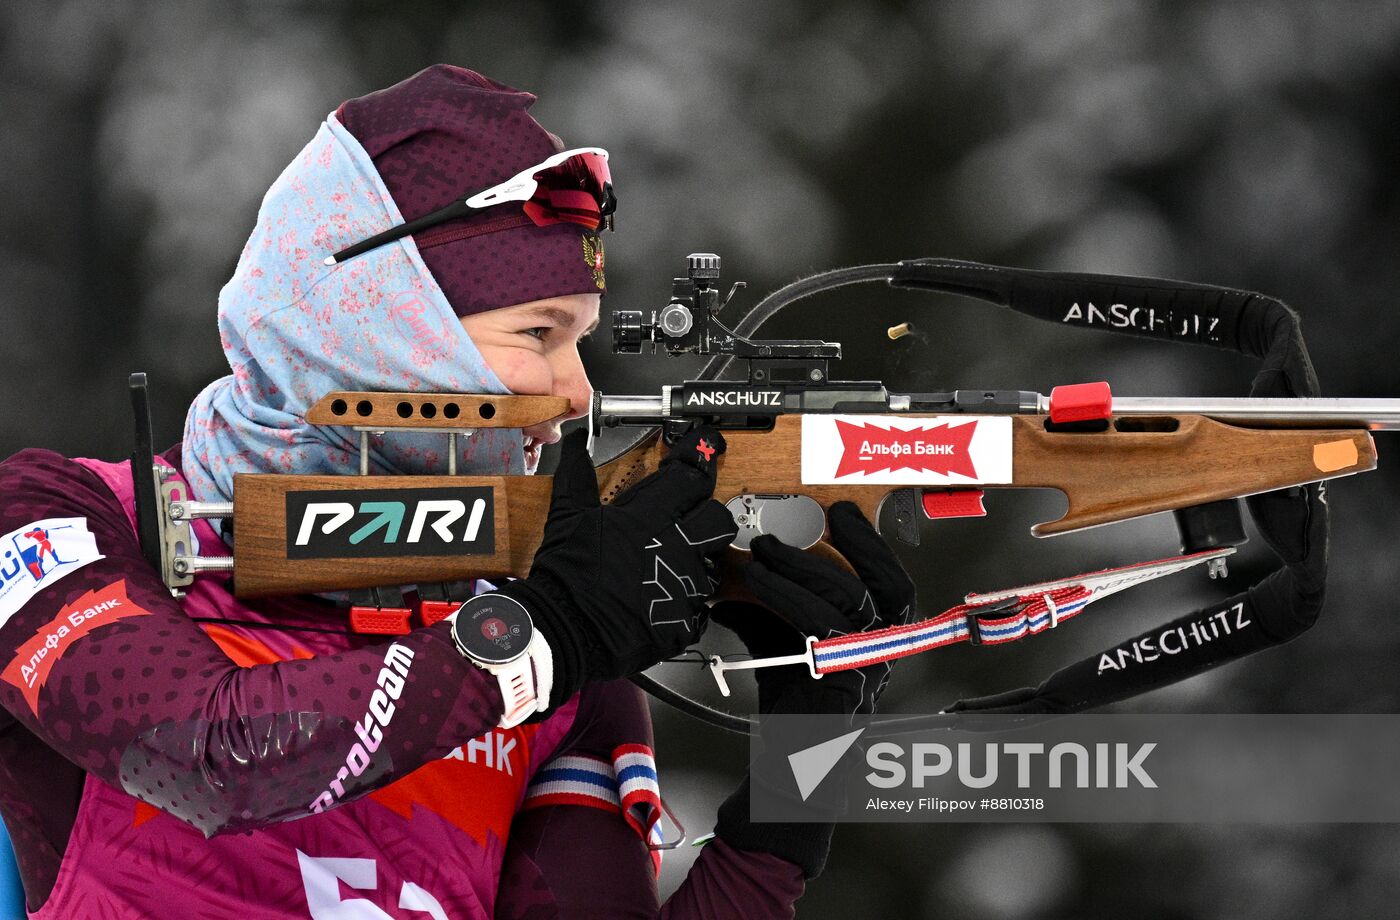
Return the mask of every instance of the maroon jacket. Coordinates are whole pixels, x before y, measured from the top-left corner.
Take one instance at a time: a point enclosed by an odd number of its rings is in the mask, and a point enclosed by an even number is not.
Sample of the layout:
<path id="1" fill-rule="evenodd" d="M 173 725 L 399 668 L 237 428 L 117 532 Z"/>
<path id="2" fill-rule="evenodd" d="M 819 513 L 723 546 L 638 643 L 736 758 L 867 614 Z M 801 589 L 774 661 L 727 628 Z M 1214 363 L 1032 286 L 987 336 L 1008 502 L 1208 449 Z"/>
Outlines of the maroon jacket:
<path id="1" fill-rule="evenodd" d="M 718 840 L 707 845 L 679 891 L 661 907 L 647 848 L 617 808 L 532 803 L 531 780 L 550 765 L 608 761 L 620 745 L 652 745 L 645 699 L 626 681 L 592 685 L 540 725 L 494 729 L 501 705 L 496 682 L 456 652 L 444 623 L 390 639 L 349 632 L 344 611 L 315 596 L 236 602 L 218 578 L 205 577 L 184 604 L 172 598 L 141 555 L 129 512 L 109 485 L 125 467 L 72 461 L 48 451 L 26 450 L 0 464 L 0 813 L 13 839 L 30 908 L 40 916 L 139 916 L 153 904 L 193 916 L 317 917 L 315 898 L 363 903 L 366 917 L 424 917 L 432 900 L 446 916 L 550 917 L 788 917 L 804 886 L 798 868 L 772 855 L 741 852 Z M 308 806 L 329 788 L 336 806 L 314 815 Z M 205 527 L 203 555 L 228 552 Z M 374 750 L 365 763 L 346 754 L 358 745 Z M 77 540 L 76 518 L 91 537 L 91 550 Z M 353 872 L 368 866 L 369 881 L 352 883 Z M 63 569 L 94 549 L 102 557 Z"/>

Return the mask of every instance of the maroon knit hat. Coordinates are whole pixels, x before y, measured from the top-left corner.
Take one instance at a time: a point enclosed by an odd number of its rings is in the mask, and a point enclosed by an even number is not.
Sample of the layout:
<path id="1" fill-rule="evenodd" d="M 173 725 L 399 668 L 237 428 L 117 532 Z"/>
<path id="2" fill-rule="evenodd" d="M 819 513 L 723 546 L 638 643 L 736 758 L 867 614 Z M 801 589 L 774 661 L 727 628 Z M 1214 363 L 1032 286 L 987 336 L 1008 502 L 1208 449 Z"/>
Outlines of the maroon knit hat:
<path id="1" fill-rule="evenodd" d="M 406 222 L 508 179 L 563 149 L 563 143 L 526 113 L 537 97 L 460 67 L 439 63 L 391 87 L 343 103 L 336 112 L 337 119 L 359 142 L 371 158 Z M 413 236 L 425 262 L 458 316 L 555 296 L 604 291 L 603 246 L 597 234 L 570 222 L 537 227 L 518 206 L 507 204 L 431 228 Z"/>

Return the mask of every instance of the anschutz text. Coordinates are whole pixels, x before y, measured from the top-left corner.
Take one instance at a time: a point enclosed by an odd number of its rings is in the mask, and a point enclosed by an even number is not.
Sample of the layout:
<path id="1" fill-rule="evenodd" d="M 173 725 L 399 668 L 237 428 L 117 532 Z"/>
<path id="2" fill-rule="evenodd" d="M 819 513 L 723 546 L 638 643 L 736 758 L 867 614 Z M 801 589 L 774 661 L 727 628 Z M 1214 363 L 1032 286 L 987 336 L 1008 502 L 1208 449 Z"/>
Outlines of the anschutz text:
<path id="1" fill-rule="evenodd" d="M 685 406 L 765 407 L 781 408 L 782 404 L 780 391 L 724 390 L 718 391 L 691 391 L 685 401 Z"/>
<path id="2" fill-rule="evenodd" d="M 1147 664 L 1165 655 L 1171 656 L 1242 630 L 1253 622 L 1245 617 L 1243 603 L 1241 602 L 1184 625 L 1170 626 L 1157 633 L 1140 637 L 1123 646 L 1101 654 L 1096 672 L 1101 675 L 1108 671 L 1119 671 L 1133 664 Z"/>

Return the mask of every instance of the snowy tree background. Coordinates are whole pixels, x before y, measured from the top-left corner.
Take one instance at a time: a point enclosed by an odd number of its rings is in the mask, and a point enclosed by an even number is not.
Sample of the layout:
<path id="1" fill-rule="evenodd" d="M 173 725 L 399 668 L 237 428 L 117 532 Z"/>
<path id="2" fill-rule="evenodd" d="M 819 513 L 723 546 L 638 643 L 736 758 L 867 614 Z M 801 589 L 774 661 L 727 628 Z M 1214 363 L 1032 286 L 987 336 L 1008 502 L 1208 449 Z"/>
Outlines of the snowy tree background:
<path id="1" fill-rule="evenodd" d="M 816 269 L 935 255 L 1046 269 L 1156 275 L 1267 291 L 1299 309 L 1326 395 L 1399 396 L 1400 184 L 1394 179 L 1400 85 L 1400 3 L 1299 0 L 1289 3 L 1050 0 L 934 2 L 799 0 L 665 4 L 633 0 L 581 2 L 117 2 L 49 0 L 0 6 L 0 457 L 28 445 L 114 459 L 131 449 L 125 375 L 143 369 L 154 381 L 158 441 L 174 442 L 191 396 L 226 369 L 214 329 L 215 295 L 233 268 L 264 190 L 335 105 L 445 60 L 538 93 L 535 116 L 570 143 L 610 149 L 622 206 L 610 249 L 608 310 L 659 305 L 689 251 L 720 252 L 727 280 L 747 280 L 755 296 Z M 1400 830 L 1392 826 L 1084 825 L 842 826 L 827 871 L 800 904 L 800 917 L 900 916 L 1017 920 L 1118 914 L 1170 918 L 1347 918 L 1389 915 L 1400 896 Z M 826 296 L 780 316 L 764 333 L 843 341 L 845 379 L 882 379 L 894 391 L 988 386 L 1046 391 L 1056 384 L 1107 378 L 1122 395 L 1243 395 L 1254 368 L 1237 356 L 1071 332 L 963 300 L 868 287 Z M 1398 476 L 1390 469 L 1335 486 L 1330 605 L 1323 625 L 1288 647 L 1118 707 L 1123 712 L 1394 712 L 1400 703 L 1400 631 L 1392 626 Z M 1171 522 L 1153 519 L 1053 541 L 1032 541 L 1025 528 L 1054 511 L 1053 499 L 996 495 L 989 520 L 927 526 L 922 548 L 903 551 L 927 610 L 943 609 L 963 592 L 1162 555 L 1175 549 Z M 1274 565 L 1257 540 L 1244 551 L 1226 588 L 1196 578 L 1154 587 L 1069 632 L 1010 650 L 949 650 L 902 664 L 886 708 L 928 712 L 953 699 L 1035 682 L 1057 666 L 1245 584 Z M 663 789 L 692 832 L 708 831 L 715 807 L 743 773 L 744 745 L 655 705 Z M 601 333 L 584 356 L 603 392 L 650 392 L 695 368 L 682 362 L 612 357 Z M 662 888 L 678 885 L 694 850 L 669 857 Z M 891 343 L 884 329 L 904 320 L 922 334 Z"/>

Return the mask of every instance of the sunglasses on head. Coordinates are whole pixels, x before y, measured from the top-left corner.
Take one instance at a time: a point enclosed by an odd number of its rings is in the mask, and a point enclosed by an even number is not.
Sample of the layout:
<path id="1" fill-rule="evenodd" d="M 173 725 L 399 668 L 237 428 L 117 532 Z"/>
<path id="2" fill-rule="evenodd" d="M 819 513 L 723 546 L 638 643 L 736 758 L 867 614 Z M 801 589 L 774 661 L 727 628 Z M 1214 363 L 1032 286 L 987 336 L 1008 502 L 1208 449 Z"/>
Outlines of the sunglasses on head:
<path id="1" fill-rule="evenodd" d="M 558 153 L 502 182 L 431 213 L 388 229 L 327 257 L 324 261 L 326 265 L 338 264 L 387 243 L 488 207 L 515 201 L 521 202 L 525 214 L 539 227 L 568 221 L 596 230 L 611 229 L 616 203 L 608 167 L 608 153 L 600 148 L 578 148 Z"/>

